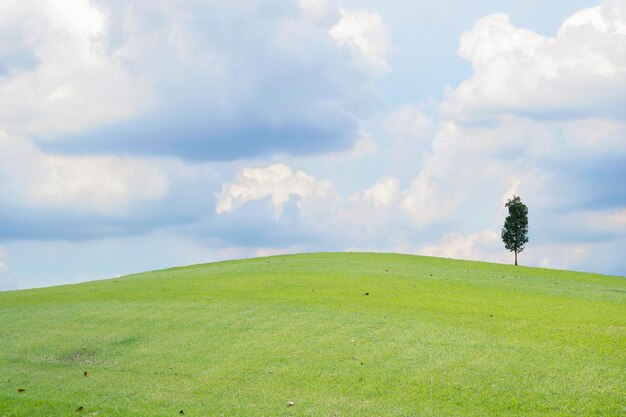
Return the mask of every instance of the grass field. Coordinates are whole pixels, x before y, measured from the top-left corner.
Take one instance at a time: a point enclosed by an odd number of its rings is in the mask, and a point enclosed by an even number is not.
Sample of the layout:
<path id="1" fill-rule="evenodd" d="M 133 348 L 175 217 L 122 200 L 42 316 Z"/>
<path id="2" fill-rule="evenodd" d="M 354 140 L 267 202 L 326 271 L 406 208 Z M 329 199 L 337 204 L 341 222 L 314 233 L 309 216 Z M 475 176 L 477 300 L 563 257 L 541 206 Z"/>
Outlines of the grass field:
<path id="1" fill-rule="evenodd" d="M 355 253 L 281 256 L 183 267 L 76 285 L 0 293 L 0 416 L 251 416 L 626 416 L 626 278 L 404 255 Z"/>

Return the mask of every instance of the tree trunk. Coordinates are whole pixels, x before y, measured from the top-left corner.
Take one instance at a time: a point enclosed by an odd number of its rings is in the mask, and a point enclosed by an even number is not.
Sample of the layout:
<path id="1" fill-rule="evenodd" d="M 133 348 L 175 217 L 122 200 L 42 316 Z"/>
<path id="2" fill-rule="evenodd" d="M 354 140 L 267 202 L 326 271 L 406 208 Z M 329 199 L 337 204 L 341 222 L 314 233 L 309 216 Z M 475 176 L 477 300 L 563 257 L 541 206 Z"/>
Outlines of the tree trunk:
<path id="1" fill-rule="evenodd" d="M 516 266 L 518 265 L 517 256 L 518 252 L 519 251 L 515 250 L 515 264 Z"/>

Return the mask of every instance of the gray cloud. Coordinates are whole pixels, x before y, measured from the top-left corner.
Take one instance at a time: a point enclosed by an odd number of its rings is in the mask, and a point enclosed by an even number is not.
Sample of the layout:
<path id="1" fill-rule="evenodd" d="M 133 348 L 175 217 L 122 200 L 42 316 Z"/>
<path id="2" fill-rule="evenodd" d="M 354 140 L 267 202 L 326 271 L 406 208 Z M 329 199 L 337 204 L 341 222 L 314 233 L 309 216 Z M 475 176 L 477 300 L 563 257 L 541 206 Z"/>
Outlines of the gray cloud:
<path id="1" fill-rule="evenodd" d="M 242 5 L 235 2 L 212 3 L 210 7 L 200 3 L 179 4 L 175 10 L 168 2 L 101 3 L 111 22 L 105 29 L 107 56 L 143 86 L 149 105 L 131 118 L 124 118 L 75 132 L 39 132 L 36 138 L 41 148 L 55 152 L 82 154 L 165 155 L 198 160 L 226 160 L 273 153 L 305 154 L 348 148 L 358 136 L 357 120 L 368 115 L 379 105 L 370 74 L 353 63 L 349 53 L 338 46 L 329 34 L 329 26 L 320 26 L 297 7 L 297 2 L 272 1 Z"/>
<path id="2" fill-rule="evenodd" d="M 441 113 L 436 103 L 408 105 L 369 125 L 375 155 L 357 157 L 358 152 L 325 152 L 349 148 L 357 136 L 358 124 L 379 107 L 372 74 L 354 61 L 355 45 L 337 46 L 327 32 L 340 15 L 317 10 L 317 2 L 307 2 L 317 17 L 307 16 L 294 1 L 183 3 L 112 0 L 80 4 L 95 5 L 105 16 L 92 21 L 107 23 L 96 36 L 90 36 L 91 24 L 81 26 L 73 33 L 47 32 L 44 20 L 34 46 L 13 35 L 15 47 L 2 55 L 8 85 L 17 72 L 26 79 L 63 74 L 40 86 L 41 95 L 0 95 L 0 126 L 14 140 L 0 144 L 0 242 L 11 255 L 11 270 L 22 276 L 40 275 L 31 260 L 41 247 L 51 251 L 47 263 L 65 263 L 54 271 L 59 281 L 81 270 L 110 274 L 195 262 L 287 251 L 360 250 L 405 252 L 509 262 L 498 236 L 504 217 L 503 199 L 517 192 L 530 207 L 531 240 L 522 262 L 533 265 L 621 273 L 626 270 L 623 248 L 626 215 L 625 158 L 622 76 L 599 81 L 592 71 L 573 71 L 553 79 L 538 75 L 540 89 L 514 84 L 530 68 L 544 68 L 553 53 L 564 66 L 572 53 L 576 62 L 586 62 L 579 45 L 595 45 L 606 36 L 589 26 L 579 34 L 592 40 L 566 38 L 553 45 L 543 36 L 542 57 L 531 55 L 524 66 L 506 65 L 506 59 L 489 60 L 444 100 Z M 281 161 L 331 185 L 332 193 L 310 193 L 287 187 L 282 193 L 255 183 L 235 209 L 215 214 L 223 184 L 237 182 L 236 171 L 244 167 L 256 168 Z M 504 28 L 505 39 L 533 40 L 535 36 L 492 17 L 482 23 Z M 613 41 L 596 51 L 620 69 L 624 63 Z M 498 43 L 489 38 L 484 53 L 517 57 L 525 42 L 508 51 L 497 51 Z M 68 61 L 44 59 L 69 38 Z M 384 84 L 420 85 L 419 76 L 403 79 L 392 71 Z M 276 196 L 289 196 L 278 214 L 270 199 Z M 24 104 L 45 96 L 54 99 L 32 109 Z M 99 255 L 110 252 L 116 268 Z M 67 74 L 61 70 L 69 61 L 76 63 Z M 19 93 L 28 90 L 26 83 L 10 91 Z M 143 155 L 174 156 L 180 158 L 147 158 Z M 480 59 L 480 51 L 472 49 L 468 55 Z M 404 53 L 416 61 L 414 49 Z M 486 96 L 489 84 L 498 88 Z M 38 146 L 26 145 L 34 136 Z M 96 68 L 82 69 L 90 61 Z"/>
<path id="3" fill-rule="evenodd" d="M 271 121 L 260 121 L 253 125 L 247 125 L 251 121 L 242 121 L 240 125 L 225 126 L 217 126 L 194 115 L 175 118 L 171 116 L 142 118 L 113 126 L 109 126 L 74 136 L 67 136 L 55 142 L 41 142 L 41 148 L 46 151 L 77 155 L 84 154 L 113 154 L 131 156 L 154 155 L 171 156 L 194 160 L 208 160 L 213 161 L 237 159 L 273 153 L 286 153 L 295 154 L 320 153 L 331 150 L 349 148 L 356 137 L 356 122 L 349 117 L 342 120 L 331 120 L 337 116 L 329 114 L 325 122 L 307 124 L 291 122 L 287 125 L 272 126 Z"/>
<path id="4" fill-rule="evenodd" d="M 9 207 L 5 205 L 0 207 L 3 213 L 0 217 L 0 240 L 37 240 L 41 241 L 50 240 L 82 241 L 86 240 L 112 236 L 131 236 L 147 233 L 154 230 L 192 222 L 197 219 L 197 214 L 189 212 L 168 209 L 161 206 L 145 207 L 132 213 L 127 213 L 122 216 L 115 216 L 98 213 L 76 211 L 69 209 L 14 207 Z"/>

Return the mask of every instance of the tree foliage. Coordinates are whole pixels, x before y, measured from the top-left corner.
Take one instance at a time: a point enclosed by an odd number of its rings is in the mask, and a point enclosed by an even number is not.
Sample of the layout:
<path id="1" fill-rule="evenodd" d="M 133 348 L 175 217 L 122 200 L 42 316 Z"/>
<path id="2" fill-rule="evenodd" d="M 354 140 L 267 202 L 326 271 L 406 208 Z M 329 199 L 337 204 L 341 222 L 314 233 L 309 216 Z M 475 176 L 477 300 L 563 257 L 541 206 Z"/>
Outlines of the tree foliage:
<path id="1" fill-rule="evenodd" d="M 501 236 L 507 250 L 515 252 L 515 265 L 517 265 L 517 254 L 523 251 L 525 245 L 528 241 L 528 207 L 522 202 L 520 197 L 514 195 L 513 198 L 509 199 L 505 205 L 508 209 L 509 215 L 506 217 Z"/>

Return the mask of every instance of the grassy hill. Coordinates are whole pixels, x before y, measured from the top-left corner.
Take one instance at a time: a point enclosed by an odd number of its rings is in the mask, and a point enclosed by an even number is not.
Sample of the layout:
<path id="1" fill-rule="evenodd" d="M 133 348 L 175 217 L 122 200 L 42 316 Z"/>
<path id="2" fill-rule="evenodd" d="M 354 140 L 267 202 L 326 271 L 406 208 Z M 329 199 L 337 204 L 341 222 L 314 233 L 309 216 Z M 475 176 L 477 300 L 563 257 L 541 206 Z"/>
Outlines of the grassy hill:
<path id="1" fill-rule="evenodd" d="M 355 253 L 281 256 L 183 267 L 76 285 L 0 293 L 0 416 L 298 416 L 626 416 L 626 278 L 404 255 Z"/>

